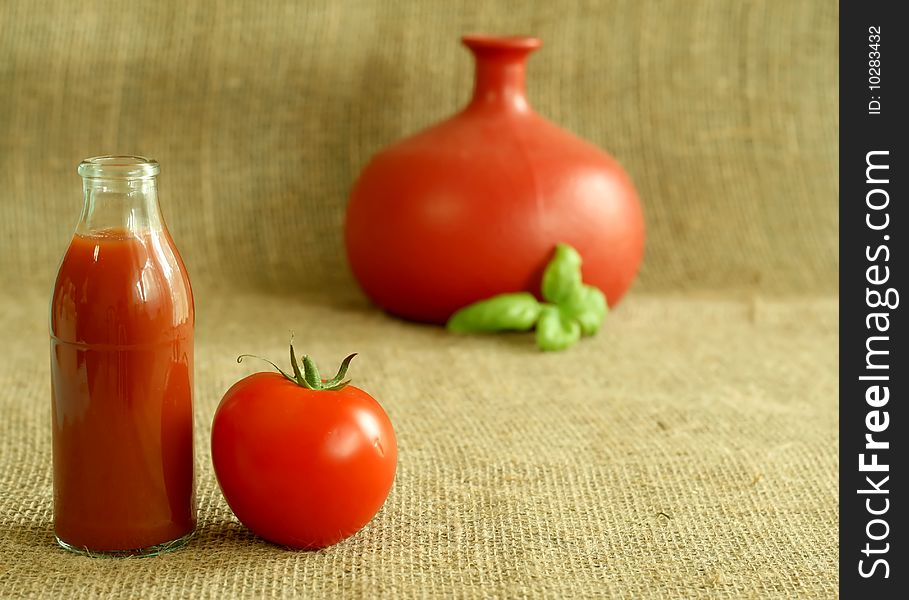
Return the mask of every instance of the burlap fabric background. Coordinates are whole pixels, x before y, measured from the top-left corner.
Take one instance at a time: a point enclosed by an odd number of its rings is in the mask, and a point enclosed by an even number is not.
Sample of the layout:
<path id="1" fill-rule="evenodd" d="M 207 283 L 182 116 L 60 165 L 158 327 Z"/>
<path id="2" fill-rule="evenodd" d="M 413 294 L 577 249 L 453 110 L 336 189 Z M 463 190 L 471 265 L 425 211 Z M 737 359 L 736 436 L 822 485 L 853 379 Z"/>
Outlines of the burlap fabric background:
<path id="1" fill-rule="evenodd" d="M 740 1 L 482 2 L 46 2 L 15 0 L 0 3 L 0 333 L 5 350 L 0 377 L 0 597 L 524 597 L 830 597 L 836 595 L 837 13 L 835 2 Z M 340 231 L 347 192 L 359 169 L 377 149 L 456 110 L 469 96 L 472 64 L 457 37 L 476 30 L 540 35 L 546 45 L 530 60 L 529 92 L 538 111 L 614 153 L 632 173 L 643 199 L 649 230 L 648 253 L 638 284 L 599 336 L 557 356 L 537 353 L 528 337 L 465 338 L 387 318 L 362 299 L 345 268 Z M 165 557 L 136 560 L 92 560 L 68 554 L 53 545 L 46 311 L 52 277 L 81 205 L 78 160 L 101 153 L 143 153 L 162 162 L 161 197 L 166 216 L 195 283 L 198 309 L 196 396 L 200 529 L 191 546 Z M 228 385 L 255 367 L 233 362 L 242 351 L 282 358 L 291 328 L 325 365 L 359 350 L 352 375 L 383 403 L 396 426 L 400 447 L 398 479 L 386 506 L 369 526 L 347 542 L 319 552 L 290 552 L 252 538 L 229 513 L 213 478 L 207 444 L 213 410 Z"/>

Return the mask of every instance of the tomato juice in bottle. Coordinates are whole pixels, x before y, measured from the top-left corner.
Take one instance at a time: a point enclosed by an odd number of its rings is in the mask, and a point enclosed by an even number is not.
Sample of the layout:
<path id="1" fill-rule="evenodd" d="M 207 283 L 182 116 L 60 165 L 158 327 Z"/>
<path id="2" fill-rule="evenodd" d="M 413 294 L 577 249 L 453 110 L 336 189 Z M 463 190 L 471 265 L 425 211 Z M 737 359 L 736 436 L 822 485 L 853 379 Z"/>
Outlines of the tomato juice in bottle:
<path id="1" fill-rule="evenodd" d="M 93 554 L 132 555 L 155 554 L 182 545 L 195 528 L 192 394 L 194 306 L 188 274 L 163 221 L 157 202 L 157 162 L 142 157 L 114 156 L 88 159 L 80 165 L 84 191 L 84 210 L 58 271 L 50 309 L 55 536 L 66 549 Z"/>

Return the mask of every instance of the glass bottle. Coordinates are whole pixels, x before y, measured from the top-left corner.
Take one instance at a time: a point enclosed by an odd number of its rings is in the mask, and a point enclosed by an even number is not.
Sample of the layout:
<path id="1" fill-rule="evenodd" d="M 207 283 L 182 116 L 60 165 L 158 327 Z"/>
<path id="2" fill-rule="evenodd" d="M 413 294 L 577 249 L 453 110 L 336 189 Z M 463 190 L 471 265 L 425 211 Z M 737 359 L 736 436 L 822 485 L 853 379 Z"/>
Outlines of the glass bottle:
<path id="1" fill-rule="evenodd" d="M 83 210 L 74 235 L 60 265 L 50 306 L 55 536 L 61 546 L 80 553 L 114 555 L 152 555 L 183 545 L 195 528 L 192 394 L 194 307 L 187 271 L 166 227 L 157 202 L 158 162 L 140 156 L 103 156 L 84 160 L 77 169 L 83 180 Z"/>

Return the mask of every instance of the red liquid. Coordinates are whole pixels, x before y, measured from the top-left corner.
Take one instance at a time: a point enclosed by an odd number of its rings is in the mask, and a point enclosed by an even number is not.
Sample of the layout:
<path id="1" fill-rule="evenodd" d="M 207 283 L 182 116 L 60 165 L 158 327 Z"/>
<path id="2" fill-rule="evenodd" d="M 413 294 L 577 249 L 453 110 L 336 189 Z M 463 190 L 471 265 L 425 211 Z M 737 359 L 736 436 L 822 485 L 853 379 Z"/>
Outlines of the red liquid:
<path id="1" fill-rule="evenodd" d="M 51 307 L 51 362 L 53 401 L 54 499 L 55 534 L 69 545 L 96 551 L 135 550 L 171 541 L 190 533 L 195 527 L 192 400 L 194 306 L 189 282 L 182 262 L 166 231 L 135 233 L 110 230 L 74 237 L 59 270 Z"/>

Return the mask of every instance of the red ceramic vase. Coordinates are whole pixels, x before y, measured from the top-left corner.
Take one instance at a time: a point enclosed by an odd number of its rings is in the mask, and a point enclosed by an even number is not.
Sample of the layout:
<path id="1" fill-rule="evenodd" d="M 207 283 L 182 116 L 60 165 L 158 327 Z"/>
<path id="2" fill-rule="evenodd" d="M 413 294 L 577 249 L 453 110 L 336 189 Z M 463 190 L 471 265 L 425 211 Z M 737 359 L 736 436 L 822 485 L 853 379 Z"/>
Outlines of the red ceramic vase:
<path id="1" fill-rule="evenodd" d="M 462 40 L 476 58 L 475 90 L 467 107 L 453 117 L 390 146 L 372 158 L 354 186 L 346 215 L 346 248 L 353 272 L 368 297 L 394 315 L 421 322 L 444 323 L 456 309 L 496 294 L 524 290 L 538 293 L 541 274 L 557 243 L 564 242 L 576 248 L 583 258 L 583 280 L 600 288 L 614 307 L 632 283 L 642 258 L 644 246 L 644 221 L 637 195 L 628 175 L 613 158 L 534 113 L 525 96 L 525 66 L 528 55 L 542 44 L 537 38 L 466 36 Z"/>

